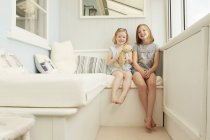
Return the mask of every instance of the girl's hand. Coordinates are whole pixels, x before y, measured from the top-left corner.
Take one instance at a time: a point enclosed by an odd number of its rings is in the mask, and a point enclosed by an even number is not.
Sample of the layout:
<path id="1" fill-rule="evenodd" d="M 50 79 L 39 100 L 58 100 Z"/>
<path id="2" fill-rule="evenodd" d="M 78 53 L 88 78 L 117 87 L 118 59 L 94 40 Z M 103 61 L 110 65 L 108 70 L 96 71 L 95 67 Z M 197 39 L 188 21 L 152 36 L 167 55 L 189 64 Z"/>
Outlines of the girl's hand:
<path id="1" fill-rule="evenodd" d="M 128 61 L 130 58 L 128 53 L 125 54 L 125 59 Z"/>
<path id="2" fill-rule="evenodd" d="M 126 62 L 130 64 L 132 64 L 132 55 L 131 57 L 129 53 L 126 53 L 125 58 Z"/>
<path id="3" fill-rule="evenodd" d="M 143 69 L 139 71 L 143 78 L 145 78 L 146 70 Z"/>
<path id="4" fill-rule="evenodd" d="M 145 70 L 144 78 L 148 79 L 150 77 L 151 73 L 151 71 L 149 70 Z"/>
<path id="5" fill-rule="evenodd" d="M 125 55 L 125 59 L 128 63 L 129 62 L 132 60 L 128 53 L 126 53 Z"/>

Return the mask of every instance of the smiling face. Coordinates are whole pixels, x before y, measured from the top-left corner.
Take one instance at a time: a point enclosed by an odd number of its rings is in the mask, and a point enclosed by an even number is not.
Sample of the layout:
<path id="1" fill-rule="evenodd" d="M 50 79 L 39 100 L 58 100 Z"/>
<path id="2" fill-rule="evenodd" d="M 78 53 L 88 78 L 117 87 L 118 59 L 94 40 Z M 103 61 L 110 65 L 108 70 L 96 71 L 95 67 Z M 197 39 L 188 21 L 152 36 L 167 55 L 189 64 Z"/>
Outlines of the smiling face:
<path id="1" fill-rule="evenodd" d="M 118 28 L 115 33 L 112 39 L 112 41 L 113 43 L 118 45 L 119 46 L 123 45 L 128 44 L 129 40 L 128 34 L 126 29 L 124 28 Z"/>
<path id="2" fill-rule="evenodd" d="M 143 42 L 147 39 L 148 39 L 150 33 L 149 32 L 148 28 L 145 26 L 140 26 L 138 30 L 138 36 Z"/>
<path id="3" fill-rule="evenodd" d="M 139 25 L 138 26 L 136 32 L 136 42 L 137 44 L 141 44 L 144 43 L 142 44 L 147 43 L 145 44 L 151 43 L 155 40 L 154 39 L 150 29 L 146 24 L 141 24 Z"/>
<path id="4" fill-rule="evenodd" d="M 116 36 L 116 41 L 117 45 L 124 45 L 127 41 L 127 36 L 125 32 L 118 32 Z"/>

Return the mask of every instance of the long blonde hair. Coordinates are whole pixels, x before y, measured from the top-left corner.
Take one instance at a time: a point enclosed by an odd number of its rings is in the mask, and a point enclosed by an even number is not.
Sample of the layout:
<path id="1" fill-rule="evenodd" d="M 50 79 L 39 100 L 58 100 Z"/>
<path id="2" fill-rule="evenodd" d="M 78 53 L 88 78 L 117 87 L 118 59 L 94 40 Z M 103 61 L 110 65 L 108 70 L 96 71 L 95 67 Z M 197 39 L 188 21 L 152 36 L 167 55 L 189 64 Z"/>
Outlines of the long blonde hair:
<path id="1" fill-rule="evenodd" d="M 149 32 L 149 35 L 147 39 L 149 40 L 149 44 L 150 43 L 154 42 L 154 38 L 150 29 L 148 25 L 144 24 L 140 24 L 137 26 L 136 33 L 136 42 L 138 45 L 143 43 L 143 42 L 139 37 L 138 32 L 139 28 L 143 26 L 146 27 Z"/>
<path id="2" fill-rule="evenodd" d="M 126 34 L 126 40 L 125 44 L 128 44 L 129 42 L 129 37 L 126 29 L 124 28 L 118 28 L 115 33 L 112 39 L 112 42 L 115 44 L 117 44 L 116 38 L 118 33 L 121 32 L 125 32 Z"/>

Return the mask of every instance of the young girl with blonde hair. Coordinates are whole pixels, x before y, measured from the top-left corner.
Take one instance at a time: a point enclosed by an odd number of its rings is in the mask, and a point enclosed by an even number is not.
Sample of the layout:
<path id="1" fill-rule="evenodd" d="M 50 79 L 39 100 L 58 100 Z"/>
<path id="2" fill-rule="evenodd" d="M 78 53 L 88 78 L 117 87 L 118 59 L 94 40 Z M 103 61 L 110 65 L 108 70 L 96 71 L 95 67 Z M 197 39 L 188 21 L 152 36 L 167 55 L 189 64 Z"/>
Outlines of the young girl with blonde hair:
<path id="1" fill-rule="evenodd" d="M 122 69 L 122 67 L 116 67 L 115 63 L 117 63 L 119 54 L 123 47 L 128 44 L 128 34 L 126 29 L 122 28 L 118 28 L 115 33 L 113 37 L 112 41 L 114 44 L 114 45 L 110 47 L 108 54 L 107 63 L 108 64 L 112 75 L 115 77 L 112 84 L 112 89 L 111 94 L 112 100 L 111 98 L 112 103 L 118 104 L 122 104 L 124 101 L 126 97 L 127 93 L 130 88 L 132 77 L 131 71 L 132 65 L 131 66 L 132 60 L 132 52 L 130 52 L 126 58 L 125 57 L 127 64 L 126 62 Z M 121 82 L 122 84 L 122 92 L 119 98 L 117 98 L 117 90 L 119 89 Z"/>

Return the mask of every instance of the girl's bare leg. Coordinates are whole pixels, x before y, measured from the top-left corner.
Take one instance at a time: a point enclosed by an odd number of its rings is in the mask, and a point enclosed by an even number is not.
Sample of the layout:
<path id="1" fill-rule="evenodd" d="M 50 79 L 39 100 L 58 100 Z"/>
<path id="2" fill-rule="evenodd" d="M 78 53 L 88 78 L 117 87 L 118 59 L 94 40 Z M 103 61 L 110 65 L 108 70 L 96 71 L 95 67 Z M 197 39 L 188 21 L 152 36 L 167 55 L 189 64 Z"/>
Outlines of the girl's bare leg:
<path id="1" fill-rule="evenodd" d="M 121 83 L 123 79 L 123 73 L 120 71 L 115 71 L 111 74 L 115 77 L 112 85 L 112 93 L 111 91 L 112 100 L 111 98 L 112 103 L 117 103 L 118 100 L 117 99 L 116 95 L 117 91 L 120 86 Z"/>
<path id="2" fill-rule="evenodd" d="M 124 73 L 124 78 L 122 88 L 122 92 L 120 97 L 118 101 L 119 104 L 122 104 L 124 101 L 127 95 L 128 91 L 130 88 L 131 84 L 132 76 L 131 72 L 124 72 L 123 75 Z"/>
<path id="3" fill-rule="evenodd" d="M 146 116 L 145 118 L 147 118 L 147 112 L 148 108 L 147 110 L 148 106 L 147 95 L 146 91 L 147 93 L 147 86 L 144 79 L 139 72 L 135 72 L 133 76 L 133 80 L 136 86 L 137 86 L 138 92 L 140 96 L 140 99 L 144 109 Z M 146 120 L 145 121 L 146 123 Z"/>
<path id="4" fill-rule="evenodd" d="M 149 79 L 146 80 L 148 87 L 148 103 L 147 107 L 146 122 L 146 126 L 149 130 L 150 129 L 156 126 L 156 125 L 154 121 L 152 115 L 153 117 L 153 111 L 156 98 L 156 75 L 153 73 L 152 73 Z"/>

